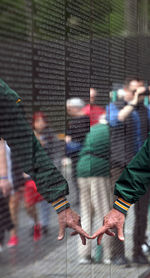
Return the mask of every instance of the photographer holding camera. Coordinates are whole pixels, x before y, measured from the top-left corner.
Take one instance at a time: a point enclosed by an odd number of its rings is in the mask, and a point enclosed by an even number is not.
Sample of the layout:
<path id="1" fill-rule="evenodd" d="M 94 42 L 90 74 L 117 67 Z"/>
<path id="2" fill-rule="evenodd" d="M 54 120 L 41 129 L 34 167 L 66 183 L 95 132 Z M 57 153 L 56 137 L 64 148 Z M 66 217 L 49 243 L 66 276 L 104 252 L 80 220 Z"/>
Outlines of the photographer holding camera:
<path id="1" fill-rule="evenodd" d="M 142 145 L 147 137 L 149 124 L 149 120 L 148 120 L 150 113 L 148 113 L 148 109 L 144 106 L 144 98 L 148 93 L 148 91 L 144 85 L 143 81 L 136 78 L 132 79 L 134 78 L 125 80 L 124 89 L 124 98 L 113 103 L 110 103 L 107 107 L 107 119 L 110 124 L 111 130 L 111 173 L 114 183 L 118 178 L 123 170 L 133 157 L 139 150 Z M 143 254 L 142 249 L 142 245 L 145 241 L 145 235 L 147 224 L 147 217 L 149 197 L 149 192 L 143 196 L 140 201 L 136 203 L 135 208 L 135 220 L 133 242 L 134 240 L 133 255 L 133 262 L 137 263 L 142 264 L 148 263 L 147 257 Z M 126 264 L 127 262 L 125 257 L 124 244 L 115 238 L 112 249 L 112 255 L 114 264 Z"/>
<path id="2" fill-rule="evenodd" d="M 139 105 L 143 105 L 144 97 L 146 94 L 146 88 L 143 86 L 138 86 L 141 85 L 142 81 L 132 80 L 128 83 L 126 82 L 127 87 L 124 89 L 126 89 L 125 91 L 124 100 L 126 105 L 119 111 L 118 115 L 118 119 L 120 122 L 124 122 L 127 118 L 133 111 L 133 110 L 138 108 Z"/>

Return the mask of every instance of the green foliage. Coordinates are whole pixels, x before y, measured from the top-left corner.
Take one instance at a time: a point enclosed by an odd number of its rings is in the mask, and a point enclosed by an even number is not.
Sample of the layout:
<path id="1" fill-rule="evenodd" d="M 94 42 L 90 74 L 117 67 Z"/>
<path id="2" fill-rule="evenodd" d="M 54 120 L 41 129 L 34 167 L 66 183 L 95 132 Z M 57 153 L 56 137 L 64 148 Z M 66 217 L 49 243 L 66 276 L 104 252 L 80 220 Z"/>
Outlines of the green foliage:
<path id="1" fill-rule="evenodd" d="M 3 35 L 7 34 L 5 35 L 7 36 L 13 34 L 17 34 L 21 37 L 27 35 L 27 26 L 26 24 L 27 20 L 26 1 L 22 0 L 14 0 L 16 1 L 8 0 L 0 0 L 0 32 L 3 32 Z"/>
<path id="2" fill-rule="evenodd" d="M 0 20 L 1 32 L 13 35 L 18 35 L 19 37 L 26 36 L 32 32 L 33 32 L 35 36 L 41 39 L 62 39 L 70 33 L 74 33 L 75 38 L 89 39 L 91 36 L 96 37 L 115 35 L 122 35 L 124 28 L 124 0 L 83 0 L 85 1 L 77 0 L 7 0 L 0 0 Z"/>
<path id="3" fill-rule="evenodd" d="M 124 8 L 125 10 L 124 4 L 124 0 L 111 0 L 111 4 L 110 19 L 110 34 L 115 36 L 122 35 L 124 30 Z"/>

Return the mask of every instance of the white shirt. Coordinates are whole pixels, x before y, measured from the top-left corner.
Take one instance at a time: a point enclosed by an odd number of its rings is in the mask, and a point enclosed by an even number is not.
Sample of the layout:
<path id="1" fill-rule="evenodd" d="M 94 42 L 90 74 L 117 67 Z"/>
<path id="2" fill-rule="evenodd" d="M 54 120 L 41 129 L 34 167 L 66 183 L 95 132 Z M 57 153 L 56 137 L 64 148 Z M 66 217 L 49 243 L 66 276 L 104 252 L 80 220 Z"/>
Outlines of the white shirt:
<path id="1" fill-rule="evenodd" d="M 12 190 L 11 194 L 15 193 L 14 192 L 13 188 L 13 184 L 12 169 L 12 165 L 11 156 L 11 152 L 10 148 L 5 140 L 6 155 L 7 164 L 7 168 L 8 174 L 7 172 L 9 182 L 10 182 L 12 186 Z"/>

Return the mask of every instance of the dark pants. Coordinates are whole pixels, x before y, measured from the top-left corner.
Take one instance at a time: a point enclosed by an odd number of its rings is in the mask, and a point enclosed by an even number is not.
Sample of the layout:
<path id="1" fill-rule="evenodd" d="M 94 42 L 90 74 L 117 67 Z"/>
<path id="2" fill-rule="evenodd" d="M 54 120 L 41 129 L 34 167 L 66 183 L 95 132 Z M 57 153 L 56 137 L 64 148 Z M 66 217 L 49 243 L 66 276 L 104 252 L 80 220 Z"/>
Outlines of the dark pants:
<path id="1" fill-rule="evenodd" d="M 77 173 L 76 169 L 79 155 L 79 152 L 74 152 L 76 153 L 73 153 L 70 157 L 72 161 L 72 178 L 75 185 L 76 187 L 77 185 Z"/>
<path id="2" fill-rule="evenodd" d="M 133 241 L 134 245 L 133 250 L 133 256 L 137 256 L 142 250 L 142 245 L 145 241 L 145 236 L 147 225 L 148 208 L 150 196 L 150 189 L 144 196 L 140 198 L 140 199 L 135 205 L 135 221 L 134 228 Z M 112 243 L 112 258 L 116 257 L 124 256 L 125 254 L 125 250 L 124 243 L 120 241 L 119 241 L 117 237 L 115 237 Z M 112 179 L 112 184 L 115 184 L 115 182 L 119 177 L 123 169 L 115 168 L 116 169 L 112 169 L 111 173 Z"/>
<path id="3" fill-rule="evenodd" d="M 150 196 L 150 189 L 135 205 L 135 221 L 133 239 L 134 244 L 133 249 L 133 256 L 136 256 L 139 255 L 142 251 L 141 245 L 145 242 L 145 236 L 147 225 L 148 208 Z"/>
<path id="4" fill-rule="evenodd" d="M 116 236 L 115 237 L 114 239 L 113 237 L 112 244 L 112 250 L 111 248 L 112 259 L 116 257 L 124 257 L 125 255 L 125 249 L 124 242 L 122 242 L 118 239 L 117 235 L 117 231 L 115 231 Z M 114 185 L 116 181 L 119 177 L 123 170 L 123 167 L 118 167 L 111 169 L 111 178 L 112 190 L 112 194 L 113 196 L 114 189 Z M 113 199 L 116 199 L 116 197 L 114 196 L 115 198 Z"/>
<path id="5" fill-rule="evenodd" d="M 12 229 L 13 227 L 13 225 L 10 214 L 8 202 L 8 198 L 3 197 L 3 196 L 0 191 L 0 244 L 2 244 L 3 243 L 5 230 L 9 230 L 8 231 Z"/>

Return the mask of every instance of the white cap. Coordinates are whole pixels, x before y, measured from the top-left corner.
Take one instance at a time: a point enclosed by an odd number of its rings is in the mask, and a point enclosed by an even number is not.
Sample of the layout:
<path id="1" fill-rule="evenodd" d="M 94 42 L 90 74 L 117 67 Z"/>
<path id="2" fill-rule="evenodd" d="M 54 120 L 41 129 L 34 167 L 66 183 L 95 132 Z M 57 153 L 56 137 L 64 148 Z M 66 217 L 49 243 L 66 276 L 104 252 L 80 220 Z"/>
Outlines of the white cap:
<path id="1" fill-rule="evenodd" d="M 66 103 L 67 106 L 75 107 L 82 108 L 85 106 L 85 103 L 82 99 L 78 98 L 70 98 L 72 99 L 68 99 Z"/>
<path id="2" fill-rule="evenodd" d="M 123 99 L 125 95 L 125 90 L 124 89 L 120 89 L 117 91 L 117 95 L 119 99 Z"/>

